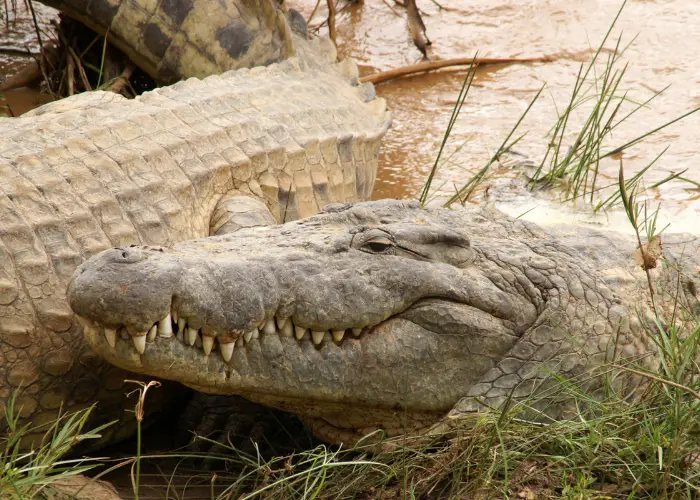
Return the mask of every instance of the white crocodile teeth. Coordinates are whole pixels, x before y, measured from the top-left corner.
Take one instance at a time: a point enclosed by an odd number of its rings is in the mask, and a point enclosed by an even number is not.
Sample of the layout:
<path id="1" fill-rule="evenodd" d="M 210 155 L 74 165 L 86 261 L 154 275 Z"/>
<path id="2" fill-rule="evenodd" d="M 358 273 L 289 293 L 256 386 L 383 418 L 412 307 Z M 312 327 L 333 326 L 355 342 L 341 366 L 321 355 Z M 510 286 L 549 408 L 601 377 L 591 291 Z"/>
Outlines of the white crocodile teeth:
<path id="1" fill-rule="evenodd" d="M 323 338 L 326 332 L 322 331 L 312 331 L 311 333 L 312 339 L 315 345 L 319 345 L 323 340 Z"/>
<path id="2" fill-rule="evenodd" d="M 293 337 L 294 335 L 294 328 L 291 322 L 292 321 L 287 321 L 280 327 L 280 331 L 284 337 Z"/>
<path id="3" fill-rule="evenodd" d="M 274 318 L 270 318 L 265 324 L 262 329 L 263 333 L 268 334 L 272 334 L 276 332 L 275 322 Z"/>
<path id="4" fill-rule="evenodd" d="M 172 319 L 176 325 L 178 323 L 178 319 L 179 317 L 177 311 L 174 309 L 173 308 L 171 315 Z"/>
<path id="5" fill-rule="evenodd" d="M 149 330 L 147 335 L 147 339 L 149 342 L 153 342 L 155 340 L 157 332 L 157 325 L 154 324 Z"/>
<path id="6" fill-rule="evenodd" d="M 332 336 L 334 341 L 337 342 L 341 342 L 343 339 L 345 332 L 344 330 L 332 330 Z"/>
<path id="7" fill-rule="evenodd" d="M 187 327 L 186 332 L 186 336 L 187 342 L 190 346 L 194 345 L 197 339 L 198 335 L 198 330 L 191 327 Z"/>
<path id="8" fill-rule="evenodd" d="M 305 335 L 307 330 L 306 329 L 299 326 L 295 326 L 295 337 L 298 341 L 299 340 L 303 339 Z"/>
<path id="9" fill-rule="evenodd" d="M 115 348 L 116 342 L 116 330 L 114 329 L 105 328 L 104 333 L 107 341 L 110 346 L 110 347 Z"/>
<path id="10" fill-rule="evenodd" d="M 281 318 L 277 317 L 276 320 L 278 329 L 282 330 L 289 322 L 290 324 L 289 318 Z"/>
<path id="11" fill-rule="evenodd" d="M 234 350 L 235 342 L 222 343 L 220 342 L 219 344 L 222 357 L 227 363 L 231 360 Z"/>
<path id="12" fill-rule="evenodd" d="M 178 320 L 177 325 L 178 325 L 178 329 L 180 332 L 184 332 L 186 324 L 186 320 L 185 319 L 180 317 Z"/>
<path id="13" fill-rule="evenodd" d="M 250 341 L 251 339 L 258 338 L 259 336 L 259 332 L 257 328 L 256 328 L 251 331 L 244 333 L 243 337 L 246 343 Z"/>
<path id="14" fill-rule="evenodd" d="M 353 328 L 352 330 L 353 336 L 358 337 L 361 335 L 362 329 L 363 328 Z"/>
<path id="15" fill-rule="evenodd" d="M 214 337 L 205 335 L 202 335 L 202 346 L 205 356 L 209 356 L 212 350 L 214 343 Z"/>
<path id="16" fill-rule="evenodd" d="M 157 331 L 158 336 L 162 338 L 171 338 L 173 335 L 172 325 L 171 320 L 172 322 L 172 317 L 170 312 L 165 318 L 159 321 Z"/>
<path id="17" fill-rule="evenodd" d="M 132 339 L 135 347 L 139 354 L 143 354 L 145 352 L 146 344 L 146 335 L 144 334 L 145 335 L 136 336 L 132 336 Z"/>

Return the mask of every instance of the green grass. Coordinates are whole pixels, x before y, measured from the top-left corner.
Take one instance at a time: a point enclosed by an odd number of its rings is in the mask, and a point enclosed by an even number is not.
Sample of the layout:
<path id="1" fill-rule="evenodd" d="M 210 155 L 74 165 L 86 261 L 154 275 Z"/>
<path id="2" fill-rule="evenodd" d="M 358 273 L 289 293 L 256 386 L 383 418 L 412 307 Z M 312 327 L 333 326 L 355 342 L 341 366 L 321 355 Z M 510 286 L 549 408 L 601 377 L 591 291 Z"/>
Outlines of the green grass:
<path id="1" fill-rule="evenodd" d="M 44 436 L 41 442 L 30 442 L 39 430 L 32 428 L 29 424 L 21 426 L 19 415 L 21 408 L 16 408 L 18 391 L 11 396 L 4 413 L 4 435 L 0 440 L 0 498 L 21 499 L 35 498 L 43 493 L 55 481 L 86 473 L 98 466 L 99 462 L 89 458 L 67 459 L 63 458 L 71 448 L 82 441 L 100 438 L 99 433 L 107 426 L 103 426 L 87 432 L 82 432 L 93 409 L 92 408 L 63 415 L 42 431 Z"/>

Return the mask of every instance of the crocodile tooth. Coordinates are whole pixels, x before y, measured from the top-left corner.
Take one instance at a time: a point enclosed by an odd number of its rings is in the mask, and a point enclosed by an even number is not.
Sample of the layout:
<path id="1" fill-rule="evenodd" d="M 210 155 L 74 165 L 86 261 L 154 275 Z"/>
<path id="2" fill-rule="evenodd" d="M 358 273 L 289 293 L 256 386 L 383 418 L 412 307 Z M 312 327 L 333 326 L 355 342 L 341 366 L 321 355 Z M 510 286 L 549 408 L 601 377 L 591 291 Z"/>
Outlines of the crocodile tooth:
<path id="1" fill-rule="evenodd" d="M 202 346 L 205 356 L 209 356 L 212 350 L 214 343 L 214 337 L 205 335 L 202 335 Z"/>
<path id="2" fill-rule="evenodd" d="M 291 321 L 287 321 L 280 327 L 280 331 L 283 336 L 288 337 L 293 337 L 294 335 L 294 329 L 293 325 Z"/>
<path id="3" fill-rule="evenodd" d="M 155 340 L 157 332 L 158 327 L 155 323 L 149 330 L 147 335 L 147 339 L 149 342 L 153 342 Z"/>
<path id="4" fill-rule="evenodd" d="M 305 335 L 307 330 L 304 328 L 299 326 L 295 326 L 295 337 L 298 341 L 299 340 L 303 339 Z"/>
<path id="5" fill-rule="evenodd" d="M 264 325 L 262 329 L 262 332 L 266 334 L 272 334 L 276 332 L 275 322 L 274 318 L 270 318 Z"/>
<path id="6" fill-rule="evenodd" d="M 135 347 L 139 354 L 143 354 L 145 352 L 146 344 L 146 335 L 144 332 L 144 334 L 137 336 L 132 336 L 132 339 Z"/>
<path id="7" fill-rule="evenodd" d="M 179 324 L 178 323 L 179 316 L 177 310 L 173 309 L 172 310 L 171 317 L 175 324 Z"/>
<path id="8" fill-rule="evenodd" d="M 280 330 L 281 330 L 290 322 L 289 319 L 290 318 L 284 318 L 276 317 L 277 328 Z"/>
<path id="9" fill-rule="evenodd" d="M 363 328 L 353 328 L 352 330 L 353 336 L 358 337 L 361 335 L 362 329 Z"/>
<path id="10" fill-rule="evenodd" d="M 190 346 L 194 345 L 197 339 L 198 335 L 198 330 L 191 327 L 187 327 L 186 330 L 186 338 L 187 342 Z"/>
<path id="11" fill-rule="evenodd" d="M 319 345 L 323 340 L 324 334 L 327 332 L 321 331 L 311 331 L 311 333 L 312 339 L 315 345 Z"/>
<path id="12" fill-rule="evenodd" d="M 169 338 L 173 337 L 172 322 L 172 317 L 170 313 L 164 318 L 158 324 L 157 332 L 159 337 L 164 338 Z"/>
<path id="13" fill-rule="evenodd" d="M 337 342 L 341 342 L 343 339 L 345 332 L 345 330 L 332 330 L 332 336 L 334 341 Z"/>
<path id="14" fill-rule="evenodd" d="M 226 363 L 231 360 L 234 350 L 235 342 L 230 342 L 222 343 L 220 340 L 219 344 L 222 357 Z"/>
<path id="15" fill-rule="evenodd" d="M 251 339 L 259 337 L 259 333 L 258 328 L 254 328 L 253 330 L 244 333 L 243 337 L 246 343 L 250 341 Z"/>
<path id="16" fill-rule="evenodd" d="M 178 320 L 177 325 L 178 325 L 178 329 L 180 332 L 184 332 L 186 325 L 186 321 L 184 318 L 180 317 Z"/>
<path id="17" fill-rule="evenodd" d="M 116 329 L 113 329 L 105 328 L 104 333 L 107 341 L 110 346 L 110 347 L 115 348 L 116 342 Z"/>

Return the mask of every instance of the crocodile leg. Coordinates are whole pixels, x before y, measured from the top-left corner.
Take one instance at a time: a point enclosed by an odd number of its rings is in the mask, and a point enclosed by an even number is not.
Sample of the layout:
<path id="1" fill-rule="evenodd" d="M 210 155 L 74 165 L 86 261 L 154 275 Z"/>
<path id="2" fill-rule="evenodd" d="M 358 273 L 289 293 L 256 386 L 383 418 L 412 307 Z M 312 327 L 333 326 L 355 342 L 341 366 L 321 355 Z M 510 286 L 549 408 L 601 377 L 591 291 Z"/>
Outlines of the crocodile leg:
<path id="1" fill-rule="evenodd" d="M 242 228 L 272 225 L 277 223 L 276 219 L 266 204 L 259 199 L 237 193 L 233 193 L 225 196 L 219 201 L 212 215 L 210 226 L 210 236 L 232 233 L 237 231 Z"/>

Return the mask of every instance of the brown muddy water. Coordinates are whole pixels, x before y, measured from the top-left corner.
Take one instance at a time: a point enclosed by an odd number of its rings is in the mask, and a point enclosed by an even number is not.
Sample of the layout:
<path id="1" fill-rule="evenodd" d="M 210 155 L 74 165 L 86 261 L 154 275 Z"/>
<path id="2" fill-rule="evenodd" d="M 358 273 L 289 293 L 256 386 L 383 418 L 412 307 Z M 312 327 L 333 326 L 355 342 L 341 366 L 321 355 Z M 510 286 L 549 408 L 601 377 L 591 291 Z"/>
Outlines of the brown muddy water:
<path id="1" fill-rule="evenodd" d="M 581 63 L 590 59 L 589 48 L 598 46 L 620 7 L 621 0 L 439 0 L 443 10 L 430 0 L 418 0 L 432 44 L 428 56 L 437 59 L 457 57 L 513 57 L 556 56 L 550 63 L 500 65 L 481 68 L 447 145 L 445 157 L 460 148 L 439 170 L 433 185 L 433 204 L 440 204 L 485 164 L 543 84 L 545 89 L 518 131 L 528 134 L 515 150 L 537 165 L 543 156 L 549 139 L 547 134 L 556 119 L 558 110 L 567 105 Z M 685 0 L 629 0 L 605 47 L 612 48 L 621 33 L 623 46 L 633 41 L 620 64 L 629 63 L 621 88 L 633 102 L 642 102 L 669 85 L 666 91 L 616 130 L 602 151 L 610 150 L 700 105 L 700 21 L 700 2 Z M 446 71 L 397 80 L 377 86 L 377 93 L 387 99 L 394 116 L 393 126 L 386 136 L 373 198 L 412 198 L 418 195 L 432 166 L 465 74 L 461 71 Z M 408 37 L 404 9 L 390 0 L 372 0 L 347 5 L 338 0 L 338 43 L 340 55 L 356 58 L 365 74 L 420 62 L 421 56 Z M 619 210 L 593 216 L 590 204 L 560 204 L 561 191 L 531 193 L 527 188 L 523 174 L 532 173 L 528 168 L 503 168 L 487 181 L 489 199 L 506 212 L 543 223 L 564 220 L 609 225 L 624 230 L 628 226 Z M 622 157 L 627 177 L 647 165 L 668 145 L 668 150 L 644 178 L 647 186 L 685 168 L 685 177 L 700 183 L 700 163 L 695 159 L 700 148 L 700 112 L 634 146 Z M 662 202 L 661 218 L 672 222 L 671 230 L 699 232 L 700 192 L 695 185 L 679 180 L 645 192 L 652 203 Z M 21 10 L 10 14 L 10 25 L 0 24 L 0 47 L 37 49 L 33 27 L 27 14 Z M 16 91 L 6 96 L 14 113 L 20 113 L 43 101 L 35 92 Z M 619 159 L 603 161 L 598 185 L 616 183 Z M 0 54 L 0 75 L 13 72 L 26 58 Z M 288 0 L 288 4 L 300 10 L 308 18 L 317 0 Z M 564 147 L 570 145 L 585 117 L 582 113 L 573 117 Z M 322 1 L 310 25 L 320 24 L 328 14 Z M 53 17 L 52 10 L 38 6 L 40 18 L 46 25 Z M 484 198 L 484 189 L 475 196 L 475 202 Z"/>

